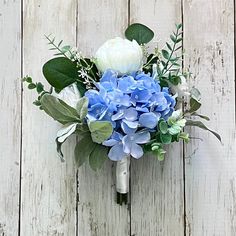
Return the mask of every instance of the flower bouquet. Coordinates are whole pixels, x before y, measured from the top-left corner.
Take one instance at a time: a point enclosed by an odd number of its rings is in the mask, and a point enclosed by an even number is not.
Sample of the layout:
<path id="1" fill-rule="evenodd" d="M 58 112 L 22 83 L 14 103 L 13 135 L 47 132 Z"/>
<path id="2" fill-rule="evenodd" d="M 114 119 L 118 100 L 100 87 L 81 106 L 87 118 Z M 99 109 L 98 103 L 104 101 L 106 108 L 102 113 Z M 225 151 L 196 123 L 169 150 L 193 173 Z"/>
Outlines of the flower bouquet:
<path id="1" fill-rule="evenodd" d="M 88 160 L 93 171 L 99 169 L 107 158 L 117 163 L 116 172 L 117 204 L 127 203 L 129 187 L 129 172 L 130 158 L 139 159 L 146 153 L 151 152 L 161 162 L 165 156 L 165 147 L 173 142 L 179 142 L 180 140 L 189 141 L 189 134 L 184 131 L 184 126 L 195 126 L 211 132 L 220 140 L 220 136 L 215 132 L 207 128 L 201 121 L 195 118 L 209 120 L 209 118 L 196 112 L 201 106 L 199 90 L 194 87 L 190 89 L 187 82 L 191 74 L 182 70 L 182 24 L 176 25 L 176 31 L 170 36 L 170 40 L 161 51 L 156 47 L 150 54 L 147 45 L 154 37 L 154 31 L 138 22 L 129 26 L 125 32 L 126 39 L 116 38 L 107 41 L 98 49 L 93 58 L 84 57 L 78 50 L 67 45 L 63 46 L 63 41 L 56 43 L 54 37 L 46 36 L 51 50 L 57 51 L 54 58 L 43 64 L 43 74 L 51 88 L 47 91 L 41 82 L 34 83 L 31 77 L 27 76 L 21 79 L 28 84 L 28 89 L 36 89 L 39 97 L 33 103 L 63 126 L 57 133 L 56 139 L 57 151 L 63 161 L 64 159 L 61 149 L 62 145 L 70 135 L 75 134 L 79 137 L 74 152 L 76 161 L 79 167 Z M 183 104 L 186 104 L 183 112 Z"/>

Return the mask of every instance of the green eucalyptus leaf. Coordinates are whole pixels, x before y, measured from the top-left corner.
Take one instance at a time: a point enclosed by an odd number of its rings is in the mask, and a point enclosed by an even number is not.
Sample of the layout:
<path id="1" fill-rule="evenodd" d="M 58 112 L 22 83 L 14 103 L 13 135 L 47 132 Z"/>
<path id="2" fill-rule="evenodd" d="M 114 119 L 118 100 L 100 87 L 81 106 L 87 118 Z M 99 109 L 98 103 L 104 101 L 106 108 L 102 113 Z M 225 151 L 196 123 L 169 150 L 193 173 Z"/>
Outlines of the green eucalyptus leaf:
<path id="1" fill-rule="evenodd" d="M 172 51 L 172 47 L 171 46 L 167 41 L 166 44 L 169 50 Z"/>
<path id="2" fill-rule="evenodd" d="M 43 73 L 46 79 L 49 83 L 52 86 L 57 89 L 61 90 L 71 84 L 75 82 L 78 77 L 77 67 L 75 62 L 73 62 L 67 58 L 63 57 L 58 57 L 50 60 L 44 64 L 43 69 Z"/>
<path id="3" fill-rule="evenodd" d="M 183 140 L 187 143 L 189 142 L 189 134 L 184 132 L 180 132 L 182 133 L 179 133 L 177 137 L 178 139 L 182 139 Z"/>
<path id="4" fill-rule="evenodd" d="M 113 130 L 112 125 L 110 122 L 104 121 L 93 121 L 95 122 L 90 122 L 88 126 L 91 133 L 92 139 L 95 142 L 100 144 L 111 136 Z"/>
<path id="5" fill-rule="evenodd" d="M 167 125 L 166 121 L 162 120 L 161 122 L 160 120 L 158 127 L 159 125 L 159 130 L 160 130 L 162 134 L 166 134 L 168 131 L 168 123 Z"/>
<path id="6" fill-rule="evenodd" d="M 37 86 L 33 83 L 31 83 L 28 85 L 28 89 L 35 89 L 36 87 Z"/>
<path id="7" fill-rule="evenodd" d="M 168 51 L 163 49 L 162 52 L 163 57 L 167 60 L 168 60 L 170 56 Z"/>
<path id="8" fill-rule="evenodd" d="M 39 94 L 44 91 L 44 87 L 42 83 L 38 82 L 37 84 L 36 82 L 36 89 Z"/>
<path id="9" fill-rule="evenodd" d="M 94 149 L 96 145 L 97 144 L 92 141 L 90 134 L 85 136 L 80 140 L 78 141 L 75 147 L 74 153 L 76 162 L 79 168 L 87 159 L 88 159 L 91 153 Z"/>
<path id="10" fill-rule="evenodd" d="M 154 35 L 154 33 L 151 29 L 144 25 L 139 23 L 135 23 L 133 24 L 132 24 L 126 29 L 125 34 L 126 38 L 130 40 L 131 42 L 133 39 L 136 40 L 141 46 L 141 44 L 145 44 L 149 42 L 153 39 Z"/>
<path id="11" fill-rule="evenodd" d="M 91 153 L 89 157 L 89 163 L 91 168 L 95 171 L 96 171 L 101 168 L 105 161 L 107 160 L 108 156 L 108 147 L 103 146 L 98 144 L 94 144 L 96 145 L 92 152 Z"/>
<path id="12" fill-rule="evenodd" d="M 27 76 L 28 77 L 23 78 L 23 80 L 29 83 L 32 83 L 32 78 Z"/>
<path id="13" fill-rule="evenodd" d="M 83 97 L 78 101 L 77 106 L 76 108 L 81 120 L 83 120 L 86 116 L 88 112 L 88 99 L 87 97 Z"/>
<path id="14" fill-rule="evenodd" d="M 161 132 L 160 137 L 160 139 L 163 144 L 170 144 L 172 140 L 172 138 L 171 134 L 167 133 L 168 134 L 162 134 Z"/>
<path id="15" fill-rule="evenodd" d="M 186 126 L 195 126 L 200 128 L 204 130 L 206 130 L 210 132 L 214 135 L 215 135 L 215 136 L 221 143 L 221 136 L 217 133 L 216 132 L 211 130 L 204 124 L 200 121 L 188 120 L 187 119 Z"/>
<path id="16" fill-rule="evenodd" d="M 75 123 L 81 120 L 76 110 L 68 105 L 66 103 L 59 99 L 55 97 L 50 94 L 45 94 L 40 98 L 41 105 L 44 111 L 55 120 L 61 123 L 61 124 L 74 123 Z"/>

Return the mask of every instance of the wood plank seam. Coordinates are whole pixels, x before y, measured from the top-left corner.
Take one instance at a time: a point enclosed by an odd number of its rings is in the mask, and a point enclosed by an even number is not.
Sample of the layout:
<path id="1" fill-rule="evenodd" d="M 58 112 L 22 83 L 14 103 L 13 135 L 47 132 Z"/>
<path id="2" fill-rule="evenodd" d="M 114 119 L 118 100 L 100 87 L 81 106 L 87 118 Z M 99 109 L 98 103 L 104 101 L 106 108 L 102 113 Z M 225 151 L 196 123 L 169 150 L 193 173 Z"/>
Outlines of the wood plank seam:
<path id="1" fill-rule="evenodd" d="M 18 232 L 18 236 L 20 236 L 21 232 L 21 207 L 22 201 L 21 197 L 22 183 L 22 160 L 23 150 L 22 141 L 23 134 L 22 136 L 23 130 L 23 84 L 21 81 L 21 83 L 20 90 L 21 88 L 20 97 L 21 101 L 20 102 L 21 106 L 20 111 L 21 114 L 19 115 L 21 116 L 20 121 L 20 157 L 19 166 L 20 170 L 19 177 L 19 211 Z M 25 0 L 21 0 L 20 3 L 20 13 L 21 17 L 20 21 L 21 33 L 20 40 L 21 38 L 20 46 L 21 56 L 20 54 L 21 60 L 20 64 L 21 76 L 22 79 L 23 75 L 23 34 L 23 26 L 24 28 L 23 19 L 23 1 Z"/>

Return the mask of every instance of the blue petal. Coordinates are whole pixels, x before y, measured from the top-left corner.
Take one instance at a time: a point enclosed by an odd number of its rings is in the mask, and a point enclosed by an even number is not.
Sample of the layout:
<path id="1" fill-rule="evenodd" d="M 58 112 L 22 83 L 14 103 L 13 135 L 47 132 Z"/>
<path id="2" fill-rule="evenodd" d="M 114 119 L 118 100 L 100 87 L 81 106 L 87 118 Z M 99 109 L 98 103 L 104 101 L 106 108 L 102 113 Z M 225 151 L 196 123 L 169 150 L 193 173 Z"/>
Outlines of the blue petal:
<path id="1" fill-rule="evenodd" d="M 124 133 L 127 134 L 132 134 L 136 132 L 137 128 L 130 128 L 126 123 L 122 122 L 121 123 L 121 127 Z"/>
<path id="2" fill-rule="evenodd" d="M 136 159 L 138 159 L 142 157 L 144 153 L 143 154 L 143 150 L 142 147 L 136 144 L 137 143 L 132 143 L 131 150 L 130 154 L 132 154 L 130 155 Z"/>
<path id="3" fill-rule="evenodd" d="M 141 131 L 134 134 L 134 142 L 138 144 L 144 144 L 149 142 L 151 137 L 149 132 L 147 131 Z"/>
<path id="4" fill-rule="evenodd" d="M 123 150 L 126 154 L 130 154 L 131 152 L 131 148 L 133 141 L 131 141 L 131 139 L 129 135 L 125 135 L 127 136 L 124 136 L 122 140 L 123 146 Z"/>
<path id="5" fill-rule="evenodd" d="M 113 146 L 117 144 L 118 142 L 118 141 L 114 139 L 110 139 L 105 141 L 101 144 L 103 145 L 106 146 Z"/>
<path id="6" fill-rule="evenodd" d="M 136 108 L 131 107 L 127 109 L 124 111 L 124 118 L 129 121 L 133 121 L 137 120 L 138 112 L 134 109 Z"/>
<path id="7" fill-rule="evenodd" d="M 124 122 L 129 128 L 136 129 L 138 126 L 138 121 L 129 121 L 125 119 L 123 119 L 122 122 Z"/>
<path id="8" fill-rule="evenodd" d="M 151 112 L 147 113 L 144 113 L 140 115 L 139 120 L 140 125 L 144 127 L 152 129 L 156 127 L 159 119 L 155 113 Z"/>
<path id="9" fill-rule="evenodd" d="M 127 154 L 123 151 L 123 145 L 122 143 L 120 144 L 121 143 L 114 145 L 110 150 L 108 154 L 108 156 L 111 160 L 115 161 L 119 161 L 124 158 Z"/>

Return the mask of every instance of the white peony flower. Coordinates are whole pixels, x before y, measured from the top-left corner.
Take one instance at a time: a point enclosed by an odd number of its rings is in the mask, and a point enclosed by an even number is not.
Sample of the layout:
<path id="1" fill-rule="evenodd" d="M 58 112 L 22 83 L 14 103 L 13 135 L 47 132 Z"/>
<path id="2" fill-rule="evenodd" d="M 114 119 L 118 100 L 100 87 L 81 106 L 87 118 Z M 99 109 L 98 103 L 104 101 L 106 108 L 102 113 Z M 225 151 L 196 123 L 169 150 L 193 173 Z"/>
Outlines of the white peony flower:
<path id="1" fill-rule="evenodd" d="M 186 78 L 183 76 L 179 77 L 181 78 L 181 83 L 176 86 L 171 86 L 171 89 L 174 94 L 177 94 L 178 97 L 186 96 L 190 96 L 190 94 L 189 87 L 186 81 Z"/>
<path id="2" fill-rule="evenodd" d="M 121 75 L 137 71 L 141 68 L 143 56 L 142 48 L 139 45 L 135 40 L 131 41 L 117 37 L 116 38 L 106 41 L 97 51 L 95 55 L 96 61 L 96 65 L 101 72 L 103 72 L 107 70 L 107 69 L 111 69 L 117 72 Z"/>
<path id="3" fill-rule="evenodd" d="M 76 106 L 78 102 L 81 97 L 80 93 L 77 87 L 76 83 L 74 83 L 70 85 L 61 90 L 60 93 L 54 95 L 66 103 L 70 106 L 74 108 L 76 108 Z"/>

